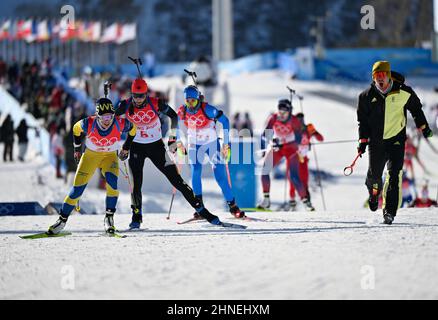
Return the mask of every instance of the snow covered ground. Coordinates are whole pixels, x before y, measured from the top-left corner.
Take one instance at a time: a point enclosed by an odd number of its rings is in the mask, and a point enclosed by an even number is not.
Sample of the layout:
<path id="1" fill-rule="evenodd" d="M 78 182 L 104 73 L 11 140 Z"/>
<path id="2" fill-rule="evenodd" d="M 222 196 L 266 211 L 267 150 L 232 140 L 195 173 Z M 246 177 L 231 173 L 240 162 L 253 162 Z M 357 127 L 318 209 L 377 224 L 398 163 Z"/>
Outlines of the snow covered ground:
<path id="1" fill-rule="evenodd" d="M 256 214 L 279 222 L 245 222 L 249 229 L 243 231 L 226 230 L 201 223 L 180 226 L 174 223 L 184 215 L 175 216 L 169 221 L 162 215 L 148 215 L 146 221 L 147 231 L 130 235 L 125 239 L 101 238 L 103 216 L 75 216 L 70 219 L 68 229 L 75 234 L 67 238 L 32 240 L 22 240 L 17 236 L 44 229 L 54 221 L 54 217 L 2 217 L 0 225 L 0 299 L 113 299 L 229 299 L 233 300 L 262 299 L 437 299 L 438 248 L 438 212 L 431 210 L 403 210 L 394 226 L 385 226 L 368 211 L 358 210 L 338 212 Z M 119 215 L 116 220 L 119 228 L 125 228 L 129 222 L 129 215 Z"/>
<path id="2" fill-rule="evenodd" d="M 203 222 L 177 226 L 176 222 L 189 217 L 193 211 L 180 195 L 176 196 L 171 220 L 164 218 L 170 202 L 170 194 L 157 192 L 144 194 L 144 232 L 129 233 L 126 239 L 102 238 L 103 215 L 72 215 L 67 228 L 73 236 L 58 239 L 22 240 L 18 236 L 44 230 L 57 219 L 53 216 L 23 217 L 0 217 L 0 299 L 113 299 L 350 299 L 438 299 L 438 269 L 438 209 L 401 209 L 393 227 L 381 225 L 381 213 L 373 213 L 361 208 L 367 196 L 364 184 L 368 157 L 359 160 L 354 176 L 344 178 L 341 170 L 354 159 L 356 143 L 316 146 L 320 168 L 336 178 L 323 183 L 327 211 L 323 210 L 322 199 L 318 188 L 314 187 L 313 198 L 317 213 L 250 213 L 257 218 L 270 218 L 269 222 L 243 222 L 249 229 L 240 231 L 212 227 Z M 363 88 L 317 82 L 288 81 L 283 74 L 271 71 L 243 74 L 229 79 L 233 111 L 250 111 L 256 128 L 260 132 L 269 113 L 274 111 L 279 98 L 288 97 L 285 85 L 290 85 L 305 96 L 304 107 L 307 122 L 312 122 L 328 141 L 356 139 L 356 122 L 354 106 L 348 104 Z M 38 158 L 24 163 L 0 163 L 0 201 L 39 201 L 43 206 L 52 201 L 61 202 L 71 186 L 55 178 L 54 169 Z M 438 157 L 424 143 L 421 156 L 431 174 L 426 174 L 417 166 L 418 181 L 429 178 L 431 197 L 436 194 L 438 182 Z M 207 207 L 226 221 L 234 222 L 224 210 L 223 201 L 214 181 L 207 176 L 204 186 Z M 126 181 L 120 177 L 121 191 L 115 225 L 122 231 L 128 227 L 130 198 Z M 87 211 L 104 212 L 104 191 L 89 187 L 81 200 L 81 206 Z M 277 204 L 283 200 L 283 180 L 272 180 L 272 198 Z M 345 102 L 325 94 L 333 89 Z M 166 79 L 156 79 L 150 85 L 166 85 Z M 312 153 L 309 167 L 316 168 Z M 438 138 L 431 141 L 438 147 Z"/>

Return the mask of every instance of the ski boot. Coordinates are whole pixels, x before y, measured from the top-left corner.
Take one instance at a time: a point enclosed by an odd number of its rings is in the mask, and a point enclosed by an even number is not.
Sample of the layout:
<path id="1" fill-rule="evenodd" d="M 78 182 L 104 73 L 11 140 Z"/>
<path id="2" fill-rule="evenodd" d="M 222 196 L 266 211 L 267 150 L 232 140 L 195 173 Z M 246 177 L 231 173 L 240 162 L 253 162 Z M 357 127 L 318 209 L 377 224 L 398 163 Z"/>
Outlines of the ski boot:
<path id="1" fill-rule="evenodd" d="M 242 211 L 240 209 L 235 202 L 235 199 L 226 203 L 228 204 L 230 213 L 236 218 L 241 219 L 245 218 L 245 213 Z"/>
<path id="2" fill-rule="evenodd" d="M 287 211 L 294 212 L 296 211 L 297 203 L 295 200 L 290 200 L 289 203 L 289 210 Z"/>
<path id="3" fill-rule="evenodd" d="M 203 201 L 202 195 L 198 195 L 200 196 L 195 196 L 195 198 L 197 201 L 197 203 L 198 205 L 203 207 L 204 206 Z M 193 214 L 193 218 L 197 220 L 201 220 L 205 218 L 203 217 L 197 212 L 196 212 Z"/>
<path id="4" fill-rule="evenodd" d="M 368 201 L 369 209 L 373 212 L 377 211 L 379 204 L 379 191 L 377 186 L 373 186 L 373 188 L 370 194 Z"/>
<path id="5" fill-rule="evenodd" d="M 270 203 L 270 198 L 269 194 L 264 194 L 264 198 L 262 202 L 257 206 L 257 209 L 260 209 L 265 210 L 270 208 L 271 202 Z"/>
<path id="6" fill-rule="evenodd" d="M 196 211 L 193 215 L 193 218 L 197 220 L 200 220 L 205 219 L 197 212 Z"/>
<path id="7" fill-rule="evenodd" d="M 312 205 L 310 199 L 311 198 L 304 198 L 302 201 L 304 205 L 306 210 L 311 212 L 315 211 L 315 209 Z"/>
<path id="8" fill-rule="evenodd" d="M 384 217 L 384 224 L 391 225 L 392 225 L 393 221 L 394 221 L 395 215 L 391 213 L 387 212 L 389 211 L 384 210 L 383 219 Z"/>
<path id="9" fill-rule="evenodd" d="M 216 225 L 221 225 L 222 223 L 218 217 L 214 218 L 213 220 L 209 221 L 211 224 Z"/>
<path id="10" fill-rule="evenodd" d="M 289 211 L 290 209 L 290 203 L 288 202 L 284 202 L 286 203 L 282 203 L 278 208 L 277 211 Z"/>
<path id="11" fill-rule="evenodd" d="M 131 206 L 132 212 L 132 220 L 128 227 L 131 229 L 140 229 L 140 228 L 142 221 L 142 214 L 140 209 L 134 206 Z"/>
<path id="12" fill-rule="evenodd" d="M 114 216 L 115 210 L 110 210 L 109 208 L 106 212 L 106 214 L 104 220 L 104 224 L 105 232 L 108 234 L 114 234 L 116 231 L 116 229 L 114 225 Z"/>
<path id="13" fill-rule="evenodd" d="M 215 215 L 214 215 L 205 208 L 201 208 L 203 209 L 198 213 L 200 215 L 201 219 L 205 219 L 210 223 L 214 225 L 221 225 L 222 223 L 219 218 Z"/>
<path id="14" fill-rule="evenodd" d="M 56 223 L 49 227 L 47 234 L 51 235 L 55 235 L 60 233 L 65 227 L 68 219 L 68 217 L 64 217 L 60 215 Z"/>

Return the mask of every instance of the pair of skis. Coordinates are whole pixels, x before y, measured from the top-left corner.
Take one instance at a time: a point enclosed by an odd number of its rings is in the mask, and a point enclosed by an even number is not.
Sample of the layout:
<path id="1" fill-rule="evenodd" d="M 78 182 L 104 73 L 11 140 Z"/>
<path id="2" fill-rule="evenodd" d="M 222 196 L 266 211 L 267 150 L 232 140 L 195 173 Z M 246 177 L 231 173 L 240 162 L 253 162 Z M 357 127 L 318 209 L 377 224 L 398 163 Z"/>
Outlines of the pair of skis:
<path id="1" fill-rule="evenodd" d="M 246 229 L 248 227 L 243 225 L 225 222 L 221 221 L 221 222 L 218 226 L 226 228 L 242 229 Z M 202 218 L 198 218 L 192 217 L 192 218 L 179 222 L 176 223 L 179 225 L 181 225 L 196 222 L 206 221 L 206 220 Z"/>
<path id="2" fill-rule="evenodd" d="M 234 218 L 242 221 L 259 222 L 269 222 L 272 220 L 268 219 L 255 218 L 253 217 L 246 216 L 242 218 Z M 192 218 L 179 222 L 176 223 L 179 225 L 181 225 L 195 222 L 204 221 L 206 220 L 202 218 L 196 218 L 192 217 Z M 246 226 L 243 226 L 238 224 L 234 224 L 230 223 L 222 222 L 223 225 L 221 226 L 227 227 L 231 227 L 235 228 L 246 229 Z"/>
<path id="3" fill-rule="evenodd" d="M 30 240 L 46 238 L 55 238 L 64 237 L 72 235 L 72 233 L 70 232 L 61 232 L 57 234 L 50 234 L 46 232 L 42 232 L 42 233 L 31 234 L 31 235 L 20 236 L 21 239 Z M 247 226 L 225 222 L 220 222 L 222 223 L 218 225 L 220 227 L 238 229 L 245 229 L 248 227 Z M 110 237 L 122 239 L 127 237 L 127 235 L 125 235 L 117 233 L 105 233 L 99 235 Z M 198 219 L 192 218 L 182 222 L 178 222 L 178 224 L 184 224 L 196 221 L 201 221 L 204 219 Z M 136 231 L 136 229 L 133 229 L 129 231 Z"/>
<path id="4" fill-rule="evenodd" d="M 41 232 L 43 233 L 38 233 L 24 236 L 20 236 L 21 239 L 32 240 L 36 239 L 49 238 L 53 238 L 64 237 L 72 235 L 72 233 L 70 232 L 61 232 L 57 234 L 50 234 L 46 232 Z M 110 237 L 117 238 L 125 238 L 128 236 L 117 233 L 105 233 L 100 235 Z"/>

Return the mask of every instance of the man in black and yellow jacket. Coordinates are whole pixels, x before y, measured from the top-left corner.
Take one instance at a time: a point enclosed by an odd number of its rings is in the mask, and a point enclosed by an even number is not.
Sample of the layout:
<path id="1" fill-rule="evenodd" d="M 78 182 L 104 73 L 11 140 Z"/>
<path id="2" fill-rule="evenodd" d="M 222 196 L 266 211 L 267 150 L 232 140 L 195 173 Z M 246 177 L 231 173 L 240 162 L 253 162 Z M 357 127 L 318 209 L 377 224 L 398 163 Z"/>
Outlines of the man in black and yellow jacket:
<path id="1" fill-rule="evenodd" d="M 358 153 L 364 154 L 369 145 L 369 167 L 366 180 L 366 185 L 369 192 L 369 206 L 371 211 L 376 211 L 378 207 L 378 199 L 383 190 L 383 216 L 385 224 L 392 224 L 402 200 L 401 192 L 402 172 L 405 148 L 407 115 L 407 110 L 409 110 L 414 119 L 417 128 L 422 131 L 425 138 L 433 137 L 422 109 L 422 104 L 414 91 L 408 86 L 404 84 L 404 77 L 395 72 L 391 72 L 390 62 L 384 61 L 378 61 L 373 66 L 372 74 L 374 79 L 371 87 L 360 94 L 357 111 L 359 130 L 359 140 Z M 384 186 L 382 176 L 386 164 L 388 170 Z"/>

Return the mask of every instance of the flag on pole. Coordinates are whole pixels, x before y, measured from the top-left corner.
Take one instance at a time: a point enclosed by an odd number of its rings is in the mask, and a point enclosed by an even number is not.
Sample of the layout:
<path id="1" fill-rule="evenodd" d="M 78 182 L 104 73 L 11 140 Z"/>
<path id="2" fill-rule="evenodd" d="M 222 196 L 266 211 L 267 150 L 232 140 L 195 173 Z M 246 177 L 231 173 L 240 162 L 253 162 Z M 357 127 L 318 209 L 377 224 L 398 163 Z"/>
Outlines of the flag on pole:
<path id="1" fill-rule="evenodd" d="M 29 19 L 31 20 L 27 20 L 26 23 L 30 24 L 30 33 L 26 33 L 25 40 L 26 42 L 30 43 L 36 40 L 38 35 L 37 26 L 37 21 L 35 20 Z M 26 27 L 27 29 L 27 26 Z"/>
<path id="2" fill-rule="evenodd" d="M 101 22 L 93 22 L 91 28 L 91 41 L 95 42 L 99 42 L 101 38 L 102 29 Z"/>
<path id="3" fill-rule="evenodd" d="M 0 40 L 2 40 L 9 39 L 10 37 L 11 21 L 9 20 L 7 20 L 2 23 L 0 31 Z"/>
<path id="4" fill-rule="evenodd" d="M 78 39 L 84 42 L 88 42 L 91 41 L 92 31 L 92 22 L 79 22 L 78 31 Z"/>
<path id="5" fill-rule="evenodd" d="M 19 20 L 17 23 L 16 27 L 17 29 L 16 30 L 15 39 L 18 40 L 23 40 L 32 35 L 32 20 Z"/>
<path id="6" fill-rule="evenodd" d="M 101 40 L 100 41 L 101 43 L 110 42 L 116 42 L 119 37 L 120 37 L 121 29 L 120 25 L 117 23 L 113 23 L 105 29 Z"/>
<path id="7" fill-rule="evenodd" d="M 61 40 L 62 41 L 67 41 L 76 38 L 78 35 L 78 28 L 80 24 L 79 22 L 75 22 L 74 24 L 70 23 L 62 23 L 61 21 L 60 26 L 59 33 L 59 37 Z"/>
<path id="8" fill-rule="evenodd" d="M 136 23 L 133 23 L 129 24 L 124 24 L 121 28 L 121 30 L 120 35 L 116 41 L 117 44 L 122 44 L 126 42 L 131 41 L 136 39 Z"/>
<path id="9" fill-rule="evenodd" d="M 46 41 L 50 39 L 49 24 L 50 23 L 46 20 L 42 20 L 42 21 L 38 23 L 37 28 L 37 41 Z"/>
<path id="10" fill-rule="evenodd" d="M 54 21 L 51 29 L 51 35 L 53 39 L 58 38 L 60 33 L 61 27 L 60 21 Z"/>
<path id="11" fill-rule="evenodd" d="M 18 20 L 17 22 L 16 20 L 15 26 L 14 39 L 17 40 L 21 39 L 22 37 L 22 29 L 24 22 L 24 20 Z"/>

